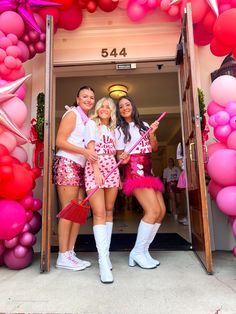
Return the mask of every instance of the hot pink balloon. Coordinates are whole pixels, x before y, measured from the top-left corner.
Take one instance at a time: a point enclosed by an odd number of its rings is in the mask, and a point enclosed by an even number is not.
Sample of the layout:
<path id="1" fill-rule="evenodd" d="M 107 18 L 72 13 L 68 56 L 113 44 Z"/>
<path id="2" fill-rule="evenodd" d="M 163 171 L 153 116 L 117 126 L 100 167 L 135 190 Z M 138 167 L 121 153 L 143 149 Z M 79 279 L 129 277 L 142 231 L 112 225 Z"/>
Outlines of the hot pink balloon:
<path id="1" fill-rule="evenodd" d="M 14 251 L 13 251 L 16 258 L 24 258 L 26 255 L 28 251 L 28 248 L 20 244 L 18 244 L 14 249 Z"/>
<path id="2" fill-rule="evenodd" d="M 130 1 L 127 8 L 127 12 L 128 16 L 132 21 L 137 22 L 143 19 L 145 16 L 147 12 L 145 8 L 145 7 L 134 1 Z"/>
<path id="3" fill-rule="evenodd" d="M 231 118 L 229 122 L 229 126 L 230 125 L 232 129 L 236 129 L 236 115 L 232 117 Z"/>
<path id="4" fill-rule="evenodd" d="M 211 115 L 208 120 L 209 125 L 215 128 L 216 127 L 218 126 L 216 121 L 215 118 L 215 114 L 213 115 Z"/>
<path id="5" fill-rule="evenodd" d="M 224 125 L 228 124 L 228 123 L 230 119 L 230 115 L 225 111 L 220 111 L 216 113 L 215 116 L 215 120 L 218 125 Z"/>
<path id="6" fill-rule="evenodd" d="M 35 235 L 30 232 L 26 232 L 22 233 L 19 237 L 19 241 L 21 245 L 29 247 L 34 245 L 36 243 L 36 239 Z"/>
<path id="7" fill-rule="evenodd" d="M 21 205 L 17 202 L 9 200 L 0 200 L 0 239 L 3 240 L 9 240 L 16 236 L 17 235 L 22 231 L 26 221 L 26 216 L 25 211 L 22 205 Z"/>
<path id="8" fill-rule="evenodd" d="M 212 198 L 215 199 L 216 199 L 218 193 L 222 188 L 223 187 L 217 184 L 217 183 L 212 180 L 210 180 L 208 187 L 208 191 Z"/>
<path id="9" fill-rule="evenodd" d="M 17 159 L 22 163 L 27 162 L 28 158 L 28 155 L 24 148 L 20 146 L 16 146 L 14 150 L 11 152 L 11 156 L 16 158 Z"/>
<path id="10" fill-rule="evenodd" d="M 220 150 L 223 149 L 227 149 L 227 146 L 225 144 L 221 143 L 211 143 L 213 144 L 209 144 L 207 147 L 209 157 L 211 157 L 215 152 Z"/>
<path id="11" fill-rule="evenodd" d="M 210 157 L 207 165 L 207 169 L 208 173 L 212 180 L 214 180 L 218 185 L 227 186 L 232 185 L 236 185 L 236 151 L 231 149 L 224 149 L 217 151 Z"/>
<path id="12" fill-rule="evenodd" d="M 9 240 L 5 240 L 4 243 L 5 247 L 9 249 L 9 248 L 13 248 L 18 244 L 18 240 L 19 240 L 18 236 L 15 237 Z"/>
<path id="13" fill-rule="evenodd" d="M 22 199 L 19 201 L 21 205 L 26 209 L 24 210 L 29 210 L 33 207 L 34 201 L 33 197 L 29 195 L 26 196 Z"/>
<path id="14" fill-rule="evenodd" d="M 228 137 L 232 131 L 231 126 L 227 124 L 228 125 L 219 126 L 214 129 L 214 135 L 216 139 L 224 143 L 226 143 Z"/>
<path id="15" fill-rule="evenodd" d="M 208 33 L 205 29 L 202 23 L 198 23 L 194 25 L 194 40 L 195 44 L 199 46 L 203 46 L 207 45 L 211 42 L 213 38 L 213 34 L 212 33 Z"/>
<path id="16" fill-rule="evenodd" d="M 229 149 L 231 149 L 236 150 L 236 131 L 233 131 L 229 136 L 227 140 L 227 145 Z"/>
<path id="17" fill-rule="evenodd" d="M 236 216 L 236 205 L 235 207 L 236 202 L 236 186 L 229 186 L 222 189 L 220 190 L 218 194 L 216 200 L 217 205 L 222 212 L 228 215 Z"/>
<path id="18" fill-rule="evenodd" d="M 233 102 L 236 101 L 236 80 L 233 76 L 227 75 L 222 75 L 214 80 L 212 84 L 211 83 L 210 91 L 212 99 L 217 103 L 223 106 L 226 106 L 229 102 Z"/>
<path id="19" fill-rule="evenodd" d="M 24 257 L 16 257 L 14 252 L 15 250 L 16 249 L 11 249 L 7 251 L 4 255 L 4 262 L 6 266 L 10 269 L 17 270 L 22 269 L 27 267 L 32 263 L 33 259 L 34 252 L 32 248 L 30 247 L 29 247 Z"/>
<path id="20" fill-rule="evenodd" d="M 228 112 L 232 118 L 233 115 L 234 116 L 236 116 L 236 102 L 231 102 L 227 104 L 225 108 L 226 112 Z"/>
<path id="21" fill-rule="evenodd" d="M 41 209 L 42 207 L 42 201 L 39 199 L 34 199 L 33 201 L 33 205 L 32 209 L 33 211 L 37 211 Z"/>
<path id="22" fill-rule="evenodd" d="M 17 13 L 13 11 L 4 11 L 0 16 L 0 28 L 6 35 L 12 33 L 10 34 L 15 34 L 19 39 L 23 34 L 25 29 L 24 22 L 20 15 Z"/>

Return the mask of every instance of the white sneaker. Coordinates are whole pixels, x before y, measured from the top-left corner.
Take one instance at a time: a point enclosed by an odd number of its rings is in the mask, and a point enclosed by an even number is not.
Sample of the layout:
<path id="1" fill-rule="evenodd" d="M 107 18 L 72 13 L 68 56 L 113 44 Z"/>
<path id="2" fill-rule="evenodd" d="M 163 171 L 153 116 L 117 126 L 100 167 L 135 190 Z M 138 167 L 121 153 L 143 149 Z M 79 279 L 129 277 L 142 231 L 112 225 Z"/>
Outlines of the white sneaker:
<path id="1" fill-rule="evenodd" d="M 69 269 L 67 270 L 79 271 L 85 269 L 86 267 L 85 265 L 74 260 L 69 252 L 64 252 L 66 253 L 59 253 L 58 256 L 56 264 L 56 268 Z"/>
<path id="2" fill-rule="evenodd" d="M 91 262 L 84 260 L 79 259 L 76 255 L 76 252 L 73 250 L 69 251 L 69 252 L 74 260 L 78 262 L 80 264 L 85 264 L 83 265 L 87 268 L 91 266 Z"/>
<path id="3" fill-rule="evenodd" d="M 186 226 L 187 224 L 188 226 L 188 221 L 186 217 L 182 218 L 184 219 L 178 220 L 178 222 Z"/>

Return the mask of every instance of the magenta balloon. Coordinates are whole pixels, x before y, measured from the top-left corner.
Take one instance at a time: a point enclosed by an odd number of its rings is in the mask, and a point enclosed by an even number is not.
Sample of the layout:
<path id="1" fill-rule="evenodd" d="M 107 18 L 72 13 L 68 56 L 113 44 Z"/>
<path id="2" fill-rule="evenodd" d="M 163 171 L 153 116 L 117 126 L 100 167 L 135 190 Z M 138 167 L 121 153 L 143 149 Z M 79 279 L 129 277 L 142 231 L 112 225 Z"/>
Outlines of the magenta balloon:
<path id="1" fill-rule="evenodd" d="M 31 41 L 28 34 L 24 34 L 21 38 L 22 42 L 23 42 L 27 45 L 28 45 L 32 42 Z"/>
<path id="2" fill-rule="evenodd" d="M 32 196 L 25 196 L 24 198 L 19 201 L 19 202 L 26 210 L 30 210 L 33 206 L 34 200 Z"/>
<path id="3" fill-rule="evenodd" d="M 229 102 L 233 102 L 236 101 L 236 80 L 233 76 L 227 75 L 222 75 L 215 79 L 212 83 L 210 89 L 211 96 L 213 100 L 223 106 L 226 106 Z"/>
<path id="4" fill-rule="evenodd" d="M 18 236 L 15 237 L 9 240 L 5 240 L 4 243 L 5 247 L 9 249 L 12 248 L 13 248 L 18 244 L 18 240 L 19 240 Z"/>
<path id="5" fill-rule="evenodd" d="M 29 38 L 31 42 L 31 43 L 35 43 L 39 41 L 40 39 L 40 34 L 37 32 L 33 30 L 31 30 L 28 34 Z"/>
<path id="6" fill-rule="evenodd" d="M 232 185 L 236 185 L 236 152 L 235 150 L 227 149 L 223 149 L 218 151 L 217 151 L 210 157 L 207 165 L 207 169 L 208 173 L 212 180 L 214 180 L 218 185 L 227 186 Z"/>
<path id="7" fill-rule="evenodd" d="M 213 116 L 211 115 L 215 114 L 220 111 L 224 109 L 224 107 L 220 106 L 220 105 L 213 101 L 212 101 L 208 104 L 207 108 L 207 112 L 208 116 Z"/>
<path id="8" fill-rule="evenodd" d="M 229 124 L 221 126 L 217 126 L 214 130 L 214 134 L 215 138 L 221 142 L 226 143 L 228 137 L 232 131 L 232 130 Z"/>
<path id="9" fill-rule="evenodd" d="M 10 34 L 15 34 L 19 39 L 23 34 L 25 29 L 24 22 L 20 15 L 17 13 L 13 11 L 4 11 L 0 16 L 0 28 L 6 35 L 12 33 Z"/>
<path id="10" fill-rule="evenodd" d="M 34 234 L 36 234 L 41 228 L 42 222 L 42 218 L 40 213 L 38 212 L 34 212 L 33 217 L 29 222 L 31 228 L 31 232 Z"/>
<path id="11" fill-rule="evenodd" d="M 7 267 L 11 269 L 16 270 L 22 269 L 27 267 L 32 263 L 33 259 L 34 252 L 32 248 L 33 247 L 29 247 L 25 256 L 20 258 L 15 256 L 14 251 L 14 249 L 7 250 L 4 255 L 4 262 Z"/>
<path id="12" fill-rule="evenodd" d="M 45 51 L 45 43 L 40 41 L 38 42 L 34 45 L 35 50 L 37 53 L 41 53 Z"/>
<path id="13" fill-rule="evenodd" d="M 209 125 L 213 127 L 214 128 L 218 126 L 215 119 L 215 114 L 214 114 L 210 116 L 208 120 Z"/>
<path id="14" fill-rule="evenodd" d="M 33 202 L 33 206 L 32 210 L 35 211 L 37 211 L 41 209 L 42 207 L 42 201 L 39 199 L 34 199 Z"/>
<path id="15" fill-rule="evenodd" d="M 217 184 L 217 183 L 212 180 L 210 180 L 208 187 L 208 191 L 212 198 L 215 199 L 216 199 L 218 193 L 222 188 L 223 187 Z"/>
<path id="16" fill-rule="evenodd" d="M 227 149 L 227 146 L 225 144 L 221 143 L 211 143 L 213 144 L 209 144 L 207 147 L 209 157 L 211 157 L 213 153 L 219 150 L 223 149 Z"/>
<path id="17" fill-rule="evenodd" d="M 225 109 L 230 115 L 231 116 L 235 116 L 236 114 L 236 102 L 231 102 L 227 104 L 225 108 Z"/>
<path id="18" fill-rule="evenodd" d="M 22 205 L 15 201 L 7 200 L 0 200 L 0 239 L 3 240 L 9 240 L 16 236 L 17 235 L 22 231 L 26 221 L 26 216 L 25 211 Z"/>
<path id="19" fill-rule="evenodd" d="M 0 255 L 2 255 L 5 249 L 4 241 L 1 241 L 0 239 Z"/>
<path id="20" fill-rule="evenodd" d="M 236 150 L 236 131 L 233 131 L 229 136 L 227 140 L 227 145 L 229 149 L 232 149 Z"/>
<path id="21" fill-rule="evenodd" d="M 28 46 L 29 52 L 29 59 L 33 58 L 35 56 L 36 52 L 33 44 L 31 44 Z"/>
<path id="22" fill-rule="evenodd" d="M 236 129 L 236 115 L 232 117 L 231 118 L 229 124 L 230 125 L 232 129 Z"/>
<path id="23" fill-rule="evenodd" d="M 230 120 L 230 116 L 228 112 L 224 111 L 220 111 L 216 113 L 215 116 L 215 120 L 218 125 L 224 125 L 228 124 L 229 120 Z"/>
<path id="24" fill-rule="evenodd" d="M 31 220 L 33 217 L 33 212 L 31 211 L 26 211 L 26 218 L 27 222 L 31 221 Z"/>
<path id="25" fill-rule="evenodd" d="M 22 233 L 19 237 L 19 241 L 21 245 L 28 246 L 32 246 L 36 243 L 36 239 L 35 235 L 30 232 L 26 232 Z"/>
<path id="26" fill-rule="evenodd" d="M 222 189 L 219 192 L 216 198 L 216 201 L 217 205 L 222 212 L 228 215 L 236 216 L 236 205 L 235 207 L 236 202 L 236 186 L 229 186 Z"/>
<path id="27" fill-rule="evenodd" d="M 24 227 L 22 231 L 22 233 L 27 232 L 31 232 L 31 228 L 29 224 L 30 223 L 25 223 Z"/>
<path id="28" fill-rule="evenodd" d="M 22 245 L 18 244 L 14 249 L 14 254 L 16 258 L 24 258 L 26 255 L 28 251 L 28 248 Z"/>

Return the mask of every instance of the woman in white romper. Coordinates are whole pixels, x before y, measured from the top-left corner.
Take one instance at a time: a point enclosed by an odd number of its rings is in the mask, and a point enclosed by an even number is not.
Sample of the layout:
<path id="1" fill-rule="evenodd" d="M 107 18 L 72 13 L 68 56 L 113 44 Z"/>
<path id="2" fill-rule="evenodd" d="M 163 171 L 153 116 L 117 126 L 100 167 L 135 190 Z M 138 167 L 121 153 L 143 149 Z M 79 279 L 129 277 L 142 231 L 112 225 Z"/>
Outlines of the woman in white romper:
<path id="1" fill-rule="evenodd" d="M 95 112 L 90 121 L 86 124 L 85 137 L 85 144 L 87 148 L 94 151 L 98 155 L 98 160 L 94 162 L 87 160 L 85 168 L 85 186 L 87 193 L 94 189 L 98 184 L 99 188 L 93 196 L 89 200 L 93 213 L 93 229 L 96 245 L 98 252 L 99 260 L 100 278 L 103 283 L 113 283 L 113 278 L 111 270 L 112 268 L 111 262 L 109 256 L 109 250 L 111 239 L 113 223 L 113 208 L 117 196 L 120 178 L 118 167 L 105 181 L 104 179 L 106 176 L 116 164 L 115 154 L 116 155 L 114 130 L 116 126 L 116 117 L 115 104 L 111 98 L 105 97 L 98 101 L 95 107 Z"/>

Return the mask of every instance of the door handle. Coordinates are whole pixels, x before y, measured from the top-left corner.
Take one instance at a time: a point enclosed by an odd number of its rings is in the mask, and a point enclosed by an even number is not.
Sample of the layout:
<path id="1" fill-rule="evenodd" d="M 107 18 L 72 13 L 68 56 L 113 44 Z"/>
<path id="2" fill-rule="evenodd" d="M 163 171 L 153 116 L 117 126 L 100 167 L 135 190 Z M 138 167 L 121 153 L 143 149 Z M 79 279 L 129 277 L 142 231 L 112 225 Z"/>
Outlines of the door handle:
<path id="1" fill-rule="evenodd" d="M 190 153 L 190 159 L 192 162 L 196 162 L 196 159 L 192 156 L 195 156 L 195 152 L 194 147 L 195 149 L 195 143 L 190 143 L 189 147 Z"/>

